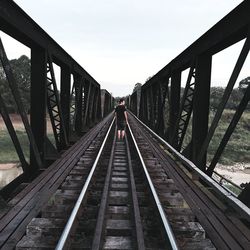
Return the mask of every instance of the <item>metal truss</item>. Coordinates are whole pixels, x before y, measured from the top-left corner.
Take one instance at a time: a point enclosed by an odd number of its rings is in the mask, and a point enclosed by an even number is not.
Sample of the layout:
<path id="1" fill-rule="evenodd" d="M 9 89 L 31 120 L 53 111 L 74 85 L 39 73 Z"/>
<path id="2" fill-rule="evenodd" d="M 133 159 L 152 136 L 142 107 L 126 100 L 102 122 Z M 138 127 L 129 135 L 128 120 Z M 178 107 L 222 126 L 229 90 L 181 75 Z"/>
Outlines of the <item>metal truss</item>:
<path id="1" fill-rule="evenodd" d="M 28 47 L 31 52 L 31 85 L 30 92 L 31 96 L 30 109 L 30 125 L 27 116 L 24 110 L 20 95 L 8 60 L 1 41 L 0 46 L 0 57 L 12 94 L 16 103 L 29 139 L 30 147 L 30 165 L 26 162 L 22 149 L 14 130 L 5 107 L 4 101 L 0 96 L 0 110 L 7 127 L 24 170 L 25 174 L 32 178 L 41 172 L 37 170 L 46 168 L 54 159 L 48 159 L 48 156 L 54 149 L 48 141 L 46 127 L 46 115 L 48 110 L 54 134 L 57 150 L 60 151 L 67 148 L 71 131 L 77 132 L 86 131 L 98 121 L 101 119 L 100 84 L 53 39 L 13 1 L 5 0 L 1 0 L 0 6 L 0 30 Z M 61 70 L 60 93 L 57 88 L 53 66 L 54 62 Z M 70 88 L 72 74 L 74 77 L 73 94 Z M 76 76 L 81 82 L 76 84 Z M 16 185 L 10 185 L 12 190 Z"/>
<path id="2" fill-rule="evenodd" d="M 56 83 L 52 60 L 50 55 L 48 52 L 47 73 L 47 105 L 53 130 L 55 140 L 58 151 L 59 150 L 68 146 L 68 139 L 67 139 L 65 127 L 63 118 L 62 113 L 59 96 Z"/>
<path id="3" fill-rule="evenodd" d="M 195 84 L 195 68 L 192 66 L 189 71 L 189 73 L 185 89 L 183 95 L 180 108 L 180 113 L 177 119 L 178 119 L 177 122 L 175 126 L 175 132 L 172 139 L 173 141 L 173 138 L 177 137 L 177 144 L 176 148 L 179 152 L 181 150 L 183 141 L 187 130 L 190 118 L 192 113 L 193 103 L 194 90 Z"/>
<path id="4" fill-rule="evenodd" d="M 229 126 L 225 133 L 217 150 L 208 168 L 207 165 L 207 152 L 210 142 L 213 137 L 227 102 L 231 94 L 246 58 L 249 52 L 250 44 L 249 38 L 250 24 L 250 1 L 243 1 L 243 2 L 187 48 L 172 60 L 141 87 L 142 91 L 140 104 L 136 99 L 133 93 L 130 98 L 131 110 L 135 110 L 136 105 L 140 107 L 139 114 L 139 118 L 158 133 L 167 127 L 167 132 L 165 136 L 169 143 L 183 153 L 199 167 L 203 171 L 211 175 L 230 137 L 233 132 L 240 117 L 249 99 L 249 90 L 245 93 Z M 243 46 L 215 115 L 209 128 L 209 104 L 211 80 L 212 56 L 244 39 L 246 39 Z M 171 83 L 168 94 L 169 98 L 169 110 L 168 121 L 163 121 L 164 113 L 164 109 L 159 104 L 164 105 L 159 94 L 158 85 L 167 78 L 171 79 Z M 189 67 L 189 74 L 182 99 L 180 102 L 181 82 L 181 73 Z M 190 144 L 183 150 L 182 146 L 189 123 L 192 130 Z M 154 123 L 156 120 L 162 124 L 165 123 L 164 127 Z M 192 123 L 190 121 L 192 116 Z"/>
<path id="5" fill-rule="evenodd" d="M 71 132 L 74 131 L 75 131 L 75 124 L 76 108 L 76 87 L 75 80 L 73 83 L 71 92 L 70 97 L 70 124 Z"/>

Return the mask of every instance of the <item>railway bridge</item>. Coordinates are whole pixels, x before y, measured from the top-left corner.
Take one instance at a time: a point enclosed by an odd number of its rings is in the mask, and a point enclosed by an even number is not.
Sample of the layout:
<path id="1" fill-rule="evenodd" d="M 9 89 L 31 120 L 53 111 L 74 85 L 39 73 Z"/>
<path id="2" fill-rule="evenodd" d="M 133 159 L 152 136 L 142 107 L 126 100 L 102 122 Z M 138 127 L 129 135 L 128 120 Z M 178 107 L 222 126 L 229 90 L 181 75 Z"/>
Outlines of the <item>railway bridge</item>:
<path id="1" fill-rule="evenodd" d="M 25 110 L 17 83 L 3 43 L 0 39 L 0 57 L 2 70 L 6 76 L 9 89 L 15 101 L 29 140 L 30 150 L 30 160 L 25 157 L 22 145 L 11 120 L 3 97 L 0 92 L 0 110 L 24 172 L 0 191 L 1 198 L 0 217 L 0 249 L 7 249 L 205 249 L 250 249 L 250 194 L 248 184 L 244 189 L 221 177 L 220 181 L 215 178 L 215 167 L 243 113 L 247 106 L 250 96 L 250 85 L 248 85 L 231 121 L 222 138 L 212 160 L 207 161 L 207 151 L 228 100 L 246 59 L 250 48 L 250 1 L 244 1 L 127 98 L 128 120 L 125 139 L 120 141 L 116 136 L 116 125 L 114 115 L 114 97 L 106 90 L 59 45 L 12 0 L 1 0 L 0 5 L 0 29 L 31 49 L 31 100 L 29 117 Z M 212 56 L 242 40 L 243 45 L 213 119 L 209 125 L 209 104 L 211 81 Z M 181 95 L 181 75 L 184 70 L 189 71 L 184 92 Z M 54 144 L 48 135 L 47 115 L 51 124 Z M 60 83 L 56 82 L 55 65 L 60 67 Z M 237 195 L 228 188 L 231 184 L 241 193 Z M 191 129 L 191 137 L 187 138 L 187 129 Z"/>

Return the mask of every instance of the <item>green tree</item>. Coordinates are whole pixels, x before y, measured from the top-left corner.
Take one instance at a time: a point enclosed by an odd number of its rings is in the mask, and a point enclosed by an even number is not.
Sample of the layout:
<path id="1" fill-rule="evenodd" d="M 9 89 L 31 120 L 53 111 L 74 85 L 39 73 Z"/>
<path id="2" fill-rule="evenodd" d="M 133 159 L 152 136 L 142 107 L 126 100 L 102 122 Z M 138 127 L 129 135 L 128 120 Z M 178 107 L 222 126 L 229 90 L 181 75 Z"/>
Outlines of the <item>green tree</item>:
<path id="1" fill-rule="evenodd" d="M 210 94 L 210 108 L 212 111 L 216 111 L 219 105 L 219 103 L 220 103 L 225 89 L 221 87 L 211 87 Z"/>
<path id="2" fill-rule="evenodd" d="M 31 64 L 30 60 L 27 56 L 23 55 L 20 58 L 11 60 L 10 61 L 11 68 L 12 70 L 18 86 L 18 90 L 21 96 L 21 99 L 24 106 L 26 112 L 29 112 L 30 106 L 30 70 Z M 4 100 L 9 113 L 16 113 L 18 112 L 17 107 L 9 87 L 9 85 L 6 78 L 5 73 L 2 67 L 0 67 L 0 88 L 1 94 Z"/>
<path id="3" fill-rule="evenodd" d="M 133 89 L 133 93 L 134 92 L 141 88 L 142 84 L 140 83 L 136 83 Z"/>
<path id="4" fill-rule="evenodd" d="M 246 89 L 250 83 L 250 77 L 248 77 L 244 79 L 239 82 L 239 89 L 244 93 Z"/>

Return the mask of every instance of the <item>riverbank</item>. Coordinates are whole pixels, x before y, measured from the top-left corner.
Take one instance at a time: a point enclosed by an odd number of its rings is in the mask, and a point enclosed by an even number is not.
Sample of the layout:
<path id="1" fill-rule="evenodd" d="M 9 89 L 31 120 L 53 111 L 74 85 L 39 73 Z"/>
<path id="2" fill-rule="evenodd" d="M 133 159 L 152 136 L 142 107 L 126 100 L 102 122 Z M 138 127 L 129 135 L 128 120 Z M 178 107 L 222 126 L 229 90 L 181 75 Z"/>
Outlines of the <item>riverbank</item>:
<path id="1" fill-rule="evenodd" d="M 7 185 L 9 183 L 17 177 L 23 172 L 22 169 L 19 164 L 15 163 L 10 163 L 6 164 L 0 164 L 0 189 Z"/>
<path id="2" fill-rule="evenodd" d="M 242 184 L 243 183 L 250 182 L 250 164 L 237 163 L 239 164 L 231 165 L 231 166 L 219 164 L 216 167 L 215 171 L 227 179 L 238 185 Z"/>

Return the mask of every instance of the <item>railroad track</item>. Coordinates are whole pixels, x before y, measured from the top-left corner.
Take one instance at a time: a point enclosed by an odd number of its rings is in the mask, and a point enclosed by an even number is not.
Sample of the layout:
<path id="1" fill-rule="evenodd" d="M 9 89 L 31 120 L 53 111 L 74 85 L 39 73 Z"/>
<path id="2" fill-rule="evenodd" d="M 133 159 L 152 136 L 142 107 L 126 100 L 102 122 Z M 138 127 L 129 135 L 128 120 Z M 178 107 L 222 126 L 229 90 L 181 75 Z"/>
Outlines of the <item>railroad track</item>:
<path id="1" fill-rule="evenodd" d="M 249 249 L 249 209 L 221 189 L 209 178 L 203 175 L 187 160 L 181 156 L 148 128 L 130 114 L 126 139 L 118 141 L 116 137 L 114 119 L 110 125 L 104 139 L 103 135 L 96 138 L 83 153 L 70 172 L 39 213 L 27 226 L 26 235 L 16 244 L 16 249 L 82 249 L 179 249 L 192 250 L 204 249 L 208 250 L 219 249 Z"/>
<path id="2" fill-rule="evenodd" d="M 72 170 L 60 188 L 53 197 L 53 210 L 50 205 L 43 208 L 41 218 L 34 218 L 27 227 L 27 233 L 17 245 L 16 249 L 30 249 L 34 248 L 59 249 L 178 249 L 175 239 L 165 215 L 162 211 L 162 207 L 159 204 L 156 193 L 146 169 L 138 154 L 131 136 L 124 140 L 118 141 L 115 135 L 115 125 L 113 121 L 98 153 L 94 163 L 86 176 L 86 167 L 82 166 L 84 164 L 77 164 L 77 168 Z M 70 216 L 66 224 L 66 214 L 71 210 Z M 80 183 L 84 183 L 83 188 L 79 189 Z"/>
<path id="3" fill-rule="evenodd" d="M 110 115 L 92 129 L 68 150 L 55 162 L 47 169 L 46 169 L 23 190 L 7 202 L 7 206 L 0 214 L 0 249 L 13 249 L 21 239 L 26 231 L 28 236 L 34 228 L 41 226 L 41 231 L 43 231 L 42 227 L 50 223 L 50 218 L 61 218 L 65 219 L 74 205 L 72 202 L 74 189 L 81 188 L 87 175 L 88 171 L 91 167 L 109 126 L 111 122 L 111 117 Z M 39 245 L 39 238 L 35 244 L 29 236 L 27 239 L 31 246 Z M 51 236 L 46 243 L 49 244 L 53 240 Z M 42 237 L 40 245 L 45 244 Z M 56 224 L 54 224 L 54 227 L 61 228 Z M 44 235 L 49 236 L 49 231 Z M 55 222 L 61 224 L 60 220 Z M 27 227 L 27 226 L 31 220 L 31 224 Z"/>
<path id="4" fill-rule="evenodd" d="M 168 217 L 180 248 L 187 249 L 250 249 L 250 209 L 241 202 L 231 193 L 219 185 L 212 179 L 206 175 L 191 162 L 184 157 L 133 115 L 129 117 L 132 130 L 135 136 L 138 147 L 142 153 L 142 156 L 145 160 L 145 164 L 152 178 L 161 202 Z"/>

